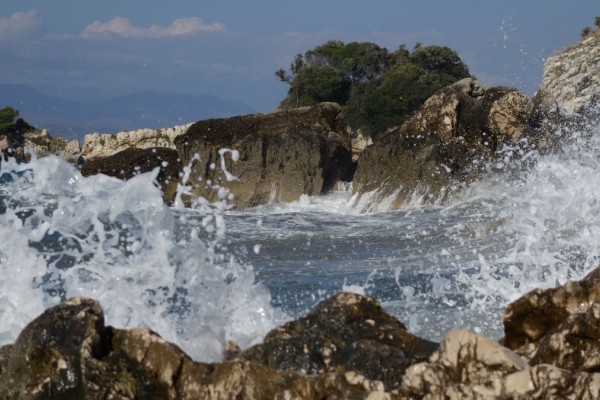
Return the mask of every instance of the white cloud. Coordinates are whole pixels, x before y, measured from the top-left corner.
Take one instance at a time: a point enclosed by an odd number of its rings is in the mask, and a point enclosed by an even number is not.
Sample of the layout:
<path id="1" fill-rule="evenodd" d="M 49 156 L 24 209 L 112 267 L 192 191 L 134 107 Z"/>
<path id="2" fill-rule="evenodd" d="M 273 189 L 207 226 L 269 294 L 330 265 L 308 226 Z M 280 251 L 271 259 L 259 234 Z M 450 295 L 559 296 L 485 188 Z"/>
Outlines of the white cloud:
<path id="1" fill-rule="evenodd" d="M 161 38 L 183 36 L 191 35 L 200 32 L 212 32 L 225 30 L 225 25 L 221 23 L 217 23 L 207 24 L 197 17 L 176 19 L 170 25 L 166 26 L 153 25 L 147 28 L 136 26 L 128 19 L 123 17 L 116 17 L 107 22 L 95 21 L 86 27 L 81 34 L 82 37 L 98 37 L 115 35 L 124 37 L 135 38 Z"/>
<path id="2" fill-rule="evenodd" d="M 45 26 L 42 20 L 33 9 L 27 12 L 15 12 L 10 17 L 4 18 L 0 18 L 0 39 L 5 38 L 11 38 L 30 37 L 45 32 Z"/>

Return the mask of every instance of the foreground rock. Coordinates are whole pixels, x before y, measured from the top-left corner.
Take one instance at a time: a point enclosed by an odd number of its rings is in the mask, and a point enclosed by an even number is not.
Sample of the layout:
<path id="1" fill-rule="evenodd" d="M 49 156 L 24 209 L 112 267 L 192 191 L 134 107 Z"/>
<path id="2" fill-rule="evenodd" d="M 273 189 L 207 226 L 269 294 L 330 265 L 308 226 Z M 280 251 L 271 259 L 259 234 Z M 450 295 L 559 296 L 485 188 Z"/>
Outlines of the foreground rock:
<path id="1" fill-rule="evenodd" d="M 106 326 L 100 305 L 91 299 L 74 298 L 45 312 L 22 331 L 15 344 L 0 348 L 0 399 L 104 399 L 108 398 L 213 399 L 315 399 L 598 399 L 600 393 L 600 268 L 579 282 L 570 282 L 558 288 L 532 291 L 507 307 L 504 317 L 506 336 L 502 344 L 463 329 L 455 329 L 447 333 L 440 346 L 409 334 L 401 323 L 385 313 L 374 299 L 350 293 L 340 293 L 321 303 L 306 316 L 271 331 L 262 344 L 243 351 L 230 349 L 226 362 L 211 364 L 194 362 L 177 347 L 147 329 L 122 330 Z"/>
<path id="2" fill-rule="evenodd" d="M 383 382 L 387 390 L 398 388 L 405 369 L 415 362 L 426 359 L 437 348 L 437 344 L 421 339 L 410 334 L 402 323 L 385 313 L 375 299 L 354 294 L 342 292 L 320 304 L 306 316 L 275 329 L 266 336 L 263 343 L 245 351 L 240 358 L 258 362 L 282 371 L 299 371 L 310 374 L 322 373 L 341 365 L 347 369 L 356 371 L 368 379 Z"/>
<path id="3" fill-rule="evenodd" d="M 193 196 L 201 196 L 211 201 L 219 200 L 224 192 L 219 188 L 226 186 L 234 196 L 233 202 L 239 209 L 274 202 L 289 202 L 297 200 L 302 194 L 315 195 L 329 191 L 339 181 L 351 181 L 354 173 L 349 128 L 338 105 L 331 103 L 324 103 L 319 106 L 269 114 L 240 116 L 227 119 L 215 119 L 197 122 L 188 129 L 187 133 L 176 138 L 175 142 L 184 166 L 191 164 L 190 186 Z M 232 154 L 221 149 L 231 149 L 239 152 L 239 160 L 233 163 Z M 200 161 L 194 161 L 197 154 Z"/>
<path id="4" fill-rule="evenodd" d="M 101 173 L 110 176 L 125 180 L 129 179 L 138 174 L 148 172 L 158 168 L 159 172 L 157 178 L 157 182 L 160 186 L 163 192 L 163 198 L 167 204 L 172 204 L 175 198 L 176 193 L 182 167 L 178 154 L 175 150 L 164 148 L 150 148 L 146 149 L 134 148 L 129 148 L 111 156 L 83 162 L 81 166 L 81 172 L 83 176 L 87 176 Z"/>
<path id="5" fill-rule="evenodd" d="M 406 365 L 411 363 L 411 354 L 422 358 L 433 350 L 433 344 L 409 335 L 400 323 L 382 312 L 375 300 L 344 292 L 323 303 L 305 319 L 272 332 L 265 347 L 248 350 L 237 359 L 217 364 L 195 363 L 178 348 L 147 329 L 122 330 L 105 326 L 102 310 L 97 302 L 82 298 L 74 298 L 45 312 L 25 328 L 15 343 L 0 349 L 0 398 L 15 399 L 97 399 L 116 398 L 123 399 L 146 398 L 175 399 L 272 399 L 276 398 L 303 399 L 323 398 L 334 399 L 388 399 L 392 397 L 383 381 L 369 378 L 355 368 L 363 369 L 373 376 L 393 377 L 396 387 Z M 294 335 L 288 339 L 290 354 L 284 355 L 280 346 L 283 330 Z M 302 330 L 308 334 L 302 340 Z"/>
<path id="6" fill-rule="evenodd" d="M 388 202 L 396 209 L 406 202 L 415 192 L 427 196 L 424 200 L 442 198 L 457 185 L 478 177 L 494 154 L 505 145 L 513 145 L 523 138 L 531 137 L 533 132 L 527 120 L 533 106 L 530 99 L 514 89 L 481 87 L 475 79 L 467 78 L 441 90 L 427 100 L 418 113 L 402 125 L 377 136 L 372 146 L 367 147 L 361 156 L 354 180 L 354 192 L 359 199 L 366 194 L 375 193 L 374 203 Z"/>

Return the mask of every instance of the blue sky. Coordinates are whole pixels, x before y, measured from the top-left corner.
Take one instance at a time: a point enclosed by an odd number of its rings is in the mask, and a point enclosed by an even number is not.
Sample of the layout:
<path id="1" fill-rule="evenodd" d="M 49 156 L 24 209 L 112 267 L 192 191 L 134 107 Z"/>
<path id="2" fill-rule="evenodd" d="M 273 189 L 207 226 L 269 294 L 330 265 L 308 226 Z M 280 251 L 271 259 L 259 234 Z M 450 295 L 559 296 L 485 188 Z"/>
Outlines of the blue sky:
<path id="1" fill-rule="evenodd" d="M 223 98 L 239 100 L 262 112 L 273 110 L 286 93 L 286 86 L 275 78 L 274 71 L 281 67 L 287 67 L 294 56 L 330 39 L 349 41 L 373 41 L 393 51 L 402 43 L 411 49 L 415 43 L 446 45 L 456 50 L 483 84 L 512 86 L 532 95 L 539 83 L 545 58 L 576 42 L 583 27 L 592 26 L 596 15 L 600 15 L 600 5 L 597 0 L 579 0 L 575 2 L 543 0 L 422 0 L 418 1 L 380 0 L 365 2 L 346 0 L 261 1 L 239 0 L 196 1 L 192 0 L 104 0 L 100 2 L 77 0 L 20 0 L 1 2 L 0 9 L 0 83 L 28 83 L 55 94 L 84 97 L 105 96 L 143 89 L 177 93 L 212 94 Z"/>

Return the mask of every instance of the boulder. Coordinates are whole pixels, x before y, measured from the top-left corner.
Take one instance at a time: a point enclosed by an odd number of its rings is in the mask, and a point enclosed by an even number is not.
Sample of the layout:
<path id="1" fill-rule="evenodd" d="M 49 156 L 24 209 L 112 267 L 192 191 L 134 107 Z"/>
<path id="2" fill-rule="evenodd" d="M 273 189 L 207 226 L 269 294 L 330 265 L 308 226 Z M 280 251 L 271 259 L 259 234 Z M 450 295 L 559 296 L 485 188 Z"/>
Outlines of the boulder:
<path id="1" fill-rule="evenodd" d="M 167 342 L 155 333 L 145 328 L 123 330 L 105 326 L 102 309 L 96 301 L 83 298 L 73 298 L 61 305 L 48 309 L 24 329 L 14 344 L 0 348 L 0 399 L 129 399 L 148 398 L 171 399 L 230 399 L 234 398 L 253 399 L 311 399 L 316 398 L 339 399 L 392 399 L 392 394 L 384 391 L 383 384 L 341 367 L 312 375 L 290 371 L 282 371 L 257 362 L 240 359 L 213 364 L 194 362 L 176 346 Z M 318 342 L 310 346 L 320 346 Z"/>
<path id="2" fill-rule="evenodd" d="M 462 329 L 454 329 L 446 335 L 439 348 L 431 357 L 429 361 L 413 365 L 407 369 L 403 379 L 400 396 L 404 398 L 419 399 L 477 400 L 486 399 L 596 399 L 600 397 L 600 375 L 583 372 L 572 372 L 552 365 L 542 364 L 531 367 L 524 359 L 514 352 L 491 340 Z"/>
<path id="3" fill-rule="evenodd" d="M 345 292 L 340 292 L 317 306 L 306 316 L 277 328 L 268 333 L 263 342 L 241 353 L 240 358 L 257 362 L 282 371 L 300 371 L 305 374 L 319 374 L 339 366 L 356 372 L 370 380 L 381 381 L 387 390 L 398 388 L 405 370 L 409 365 L 427 358 L 437 348 L 437 344 L 417 337 L 409 333 L 403 324 L 383 311 L 378 302 L 373 298 Z"/>
<path id="4" fill-rule="evenodd" d="M 171 204 L 175 200 L 178 182 L 180 182 L 180 174 L 182 167 L 177 151 L 166 148 L 149 148 L 145 149 L 135 148 L 129 148 L 120 152 L 110 156 L 89 161 L 84 161 L 80 168 L 83 176 L 87 176 L 101 173 L 110 176 L 116 177 L 124 180 L 129 179 L 138 174 L 151 171 L 155 168 L 159 168 L 159 173 L 157 177 L 157 181 L 163 192 L 163 198 L 167 204 Z"/>
<path id="5" fill-rule="evenodd" d="M 269 114 L 246 115 L 225 119 L 214 119 L 197 122 L 188 129 L 187 133 L 176 138 L 175 143 L 184 166 L 191 166 L 190 180 L 192 199 L 199 196 L 213 202 L 221 199 L 225 192 L 221 188 L 226 187 L 234 197 L 233 201 L 236 207 L 241 209 L 271 202 L 289 202 L 297 200 L 302 194 L 315 195 L 329 191 L 339 181 L 351 181 L 354 170 L 351 151 L 350 130 L 339 106 L 333 103 L 324 103 L 316 107 L 277 112 Z"/>
<path id="6" fill-rule="evenodd" d="M 595 372 L 600 370 L 600 267 L 578 282 L 571 281 L 559 287 L 544 290 L 537 289 L 526 294 L 508 306 L 503 316 L 505 331 L 504 344 L 528 359 L 531 364 L 550 364 L 573 371 Z"/>
<path id="7" fill-rule="evenodd" d="M 417 114 L 400 126 L 392 128 L 376 137 L 373 144 L 365 149 L 359 161 L 353 184 L 354 195 L 358 201 L 367 194 L 374 194 L 373 203 L 382 203 L 386 198 L 393 208 L 398 208 L 414 195 L 424 195 L 424 201 L 443 198 L 454 186 L 474 179 L 487 168 L 486 161 L 491 160 L 504 145 L 515 145 L 519 140 L 534 136 L 528 118 L 533 104 L 529 98 L 514 89 L 498 87 L 490 88 L 482 86 L 475 79 L 467 78 L 440 90 L 426 101 Z"/>

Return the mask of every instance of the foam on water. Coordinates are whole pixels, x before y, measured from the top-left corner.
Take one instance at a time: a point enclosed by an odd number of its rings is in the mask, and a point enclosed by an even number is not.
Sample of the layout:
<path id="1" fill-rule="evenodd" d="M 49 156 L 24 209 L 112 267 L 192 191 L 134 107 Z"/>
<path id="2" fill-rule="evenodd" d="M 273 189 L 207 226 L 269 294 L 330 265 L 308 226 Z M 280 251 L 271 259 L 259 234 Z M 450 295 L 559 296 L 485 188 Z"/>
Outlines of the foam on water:
<path id="1" fill-rule="evenodd" d="M 85 178 L 71 165 L 56 157 L 46 157 L 27 164 L 17 164 L 13 161 L 2 162 L 0 172 L 0 270 L 3 278 L 0 282 L 0 337 L 3 343 L 14 340 L 24 325 L 48 307 L 72 296 L 87 296 L 99 300 L 105 310 L 107 323 L 119 327 L 147 326 L 179 345 L 192 356 L 201 360 L 219 360 L 226 340 L 234 340 L 243 348 L 259 342 L 265 333 L 279 322 L 281 317 L 270 304 L 270 294 L 264 286 L 257 284 L 251 267 L 241 265 L 225 253 L 219 251 L 220 211 L 210 207 L 200 211 L 179 212 L 164 205 L 160 191 L 153 183 L 159 170 L 124 181 L 100 175 Z M 203 222 L 191 225 L 184 222 L 189 217 Z"/>

